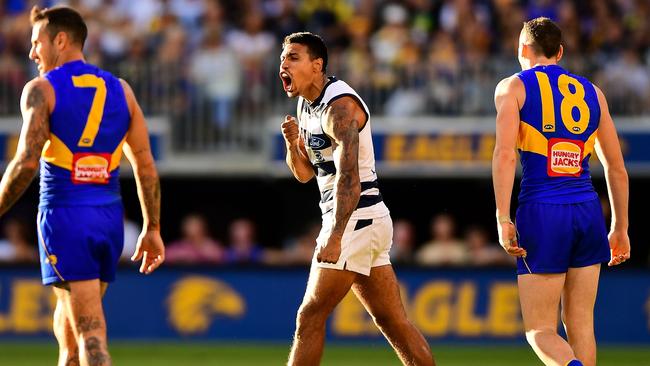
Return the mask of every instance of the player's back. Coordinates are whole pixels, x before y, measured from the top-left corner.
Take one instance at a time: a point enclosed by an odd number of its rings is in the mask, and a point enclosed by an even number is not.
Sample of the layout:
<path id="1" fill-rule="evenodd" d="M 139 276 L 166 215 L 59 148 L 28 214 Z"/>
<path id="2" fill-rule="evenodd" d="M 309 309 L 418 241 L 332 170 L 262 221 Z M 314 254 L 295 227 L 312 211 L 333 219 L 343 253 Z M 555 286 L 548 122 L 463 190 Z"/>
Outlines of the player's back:
<path id="1" fill-rule="evenodd" d="M 120 201 L 119 170 L 123 144 L 130 126 L 130 115 L 123 88 L 119 80 L 109 73 L 82 61 L 74 61 L 65 64 L 47 73 L 45 77 L 53 87 L 55 94 L 55 105 L 50 117 L 50 138 L 43 150 L 41 162 L 40 195 L 40 207 L 46 207 L 80 205 L 105 205 Z"/>
<path id="2" fill-rule="evenodd" d="M 524 104 L 520 111 L 520 122 L 517 146 L 520 152 L 523 172 L 519 202 L 564 203 L 574 203 L 587 201 L 597 198 L 591 180 L 589 169 L 589 159 L 594 149 L 595 140 L 600 118 L 600 108 L 595 87 L 585 78 L 571 74 L 558 65 L 542 65 L 516 74 L 524 84 L 526 95 Z"/>

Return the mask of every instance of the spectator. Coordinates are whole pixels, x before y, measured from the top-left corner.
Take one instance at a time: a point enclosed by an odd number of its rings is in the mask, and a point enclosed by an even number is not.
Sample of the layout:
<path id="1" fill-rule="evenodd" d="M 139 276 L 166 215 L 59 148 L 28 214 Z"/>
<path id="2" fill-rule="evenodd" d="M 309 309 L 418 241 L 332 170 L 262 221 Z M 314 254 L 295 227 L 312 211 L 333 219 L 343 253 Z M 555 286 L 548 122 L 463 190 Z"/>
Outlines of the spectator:
<path id="1" fill-rule="evenodd" d="M 421 265 L 444 266 L 457 266 L 466 264 L 468 261 L 468 251 L 466 245 L 455 236 L 455 223 L 453 218 L 450 214 L 443 213 L 435 216 L 431 222 L 431 231 L 432 239 L 424 244 L 418 251 L 416 255 L 416 262 Z"/>
<path id="2" fill-rule="evenodd" d="M 227 44 L 236 53 L 243 67 L 245 78 L 245 96 L 247 101 L 255 104 L 260 103 L 266 94 L 266 86 L 264 83 L 264 65 L 271 53 L 277 45 L 275 39 L 272 34 L 263 29 L 264 21 L 262 14 L 257 11 L 251 11 L 246 14 L 243 21 L 243 29 L 236 29 L 230 32 L 227 36 Z"/>
<path id="3" fill-rule="evenodd" d="M 241 71 L 236 55 L 228 46 L 224 45 L 220 31 L 216 28 L 206 30 L 200 49 L 193 55 L 190 61 L 190 74 L 192 81 L 201 88 L 202 93 L 207 96 L 212 107 L 212 124 L 220 130 L 225 129 L 231 121 L 234 104 L 240 92 L 241 78 Z"/>
<path id="4" fill-rule="evenodd" d="M 256 241 L 255 224 L 249 219 L 243 219 L 238 219 L 232 222 L 229 229 L 230 241 L 229 247 L 226 252 L 225 258 L 227 263 L 260 263 L 263 259 L 263 252 Z"/>
<path id="5" fill-rule="evenodd" d="M 14 218 L 10 218 L 5 224 L 3 229 L 4 239 L 0 241 L 0 262 L 37 262 L 39 257 L 36 249 L 30 234 L 30 229 L 24 220 Z"/>
<path id="6" fill-rule="evenodd" d="M 320 232 L 321 226 L 321 222 L 315 222 L 306 226 L 302 233 L 297 237 L 289 239 L 282 250 L 278 251 L 267 251 L 265 258 L 265 262 L 269 264 L 300 265 L 305 265 L 311 263 L 314 253 L 316 244 L 316 240 Z"/>
<path id="7" fill-rule="evenodd" d="M 514 257 L 509 256 L 498 244 L 490 242 L 487 231 L 483 227 L 477 226 L 472 226 L 465 231 L 465 241 L 469 250 L 469 263 L 474 266 L 510 265 L 514 265 L 515 261 Z"/>
<path id="8" fill-rule="evenodd" d="M 404 264 L 411 263 L 413 259 L 413 251 L 415 244 L 415 233 L 413 224 L 409 221 L 404 219 L 398 219 L 393 224 L 393 240 L 390 252 L 390 258 L 392 263 L 399 263 Z"/>
<path id="9" fill-rule="evenodd" d="M 194 264 L 215 264 L 223 262 L 224 258 L 224 250 L 221 244 L 214 240 L 210 235 L 205 217 L 199 214 L 190 214 L 183 219 L 182 226 L 182 239 L 171 243 L 168 247 L 166 253 L 166 261 L 169 263 Z"/>

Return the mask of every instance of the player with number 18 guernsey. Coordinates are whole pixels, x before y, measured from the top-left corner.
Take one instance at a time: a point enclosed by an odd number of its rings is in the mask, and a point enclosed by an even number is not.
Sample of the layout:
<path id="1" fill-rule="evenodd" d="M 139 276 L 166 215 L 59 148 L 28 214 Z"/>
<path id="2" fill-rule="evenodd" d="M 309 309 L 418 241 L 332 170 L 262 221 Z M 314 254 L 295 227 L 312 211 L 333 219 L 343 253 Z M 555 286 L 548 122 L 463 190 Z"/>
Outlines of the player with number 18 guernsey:
<path id="1" fill-rule="evenodd" d="M 527 251 L 527 256 L 518 260 L 518 273 L 565 273 L 569 267 L 582 267 L 609 261 L 610 255 L 606 229 L 598 196 L 593 187 L 589 170 L 589 160 L 593 153 L 600 119 L 600 108 L 595 88 L 587 79 L 570 73 L 558 65 L 539 65 L 516 74 L 524 84 L 526 99 L 520 111 L 520 123 L 517 144 L 520 154 L 523 171 L 516 221 L 518 225 L 520 247 Z"/>

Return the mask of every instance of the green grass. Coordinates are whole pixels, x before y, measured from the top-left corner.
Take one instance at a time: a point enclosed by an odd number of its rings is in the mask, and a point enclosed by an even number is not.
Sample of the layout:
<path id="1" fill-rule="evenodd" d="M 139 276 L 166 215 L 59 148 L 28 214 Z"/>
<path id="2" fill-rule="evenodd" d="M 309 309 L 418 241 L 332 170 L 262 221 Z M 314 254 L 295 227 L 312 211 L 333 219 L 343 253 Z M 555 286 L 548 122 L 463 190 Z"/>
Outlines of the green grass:
<path id="1" fill-rule="evenodd" d="M 115 342 L 110 345 L 114 366 L 174 366 L 178 365 L 225 366 L 248 366 L 283 365 L 287 357 L 288 345 L 275 345 L 271 344 L 251 345 L 212 343 L 171 343 Z M 476 346 L 438 345 L 434 344 L 432 348 L 439 366 L 512 366 L 541 365 L 529 348 L 522 346 Z M 326 348 L 322 366 L 378 366 L 399 365 L 398 360 L 387 346 L 382 345 L 354 344 L 350 345 L 330 344 Z M 27 343 L 5 342 L 0 344 L 0 366 L 29 366 L 54 365 L 57 350 L 53 343 Z M 650 366 L 650 347 L 601 347 L 598 366 Z"/>

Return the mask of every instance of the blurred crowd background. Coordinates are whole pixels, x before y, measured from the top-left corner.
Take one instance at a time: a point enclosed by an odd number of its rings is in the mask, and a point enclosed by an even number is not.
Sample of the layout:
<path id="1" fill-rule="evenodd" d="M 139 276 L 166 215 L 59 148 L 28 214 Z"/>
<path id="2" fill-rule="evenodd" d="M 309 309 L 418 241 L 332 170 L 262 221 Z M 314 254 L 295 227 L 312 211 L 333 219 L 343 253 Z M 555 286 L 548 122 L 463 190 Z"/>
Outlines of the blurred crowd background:
<path id="1" fill-rule="evenodd" d="M 19 93 L 25 81 L 35 75 L 34 65 L 26 63 L 30 30 L 28 11 L 35 2 L 45 5 L 67 4 L 81 10 L 90 28 L 85 50 L 88 61 L 115 72 L 130 81 L 148 114 L 167 114 L 174 117 L 176 149 L 233 149 L 224 141 L 224 136 L 245 134 L 271 112 L 284 111 L 289 104 L 282 92 L 277 74 L 281 40 L 289 33 L 308 29 L 323 36 L 330 49 L 330 73 L 341 77 L 359 91 L 375 114 L 406 116 L 429 114 L 458 115 L 480 115 L 493 112 L 492 98 L 494 86 L 500 79 L 519 70 L 516 58 L 517 39 L 524 20 L 543 15 L 556 20 L 564 31 L 565 66 L 574 72 L 591 78 L 604 90 L 616 115 L 636 115 L 650 111 L 650 2 L 643 0 L 410 0 L 395 1 L 373 0 L 82 0 L 57 1 L 5 0 L 0 18 L 0 113 L 17 113 Z M 236 140 L 235 148 L 255 149 L 256 141 Z M 209 133 L 195 134 L 197 123 L 206 123 L 201 128 Z"/>
<path id="2" fill-rule="evenodd" d="M 199 213 L 189 213 L 180 222 L 180 237 L 167 242 L 166 262 L 171 265 L 253 265 L 258 264 L 271 265 L 306 265 L 310 263 L 314 252 L 314 248 L 321 226 L 320 222 L 315 221 L 298 231 L 297 235 L 286 238 L 277 248 L 258 242 L 255 222 L 248 218 L 238 218 L 229 223 L 225 237 L 218 239 L 212 233 L 206 217 Z M 417 242 L 414 224 L 406 219 L 398 219 L 394 221 L 393 245 L 390 254 L 393 264 L 450 267 L 483 266 L 515 266 L 514 258 L 509 257 L 497 244 L 491 241 L 491 236 L 485 228 L 479 225 L 470 225 L 461 232 L 458 228 L 454 217 L 447 213 L 440 213 L 431 218 L 428 239 L 421 243 Z M 19 217 L 11 217 L 4 225 L 2 235 L 4 239 L 0 240 L 0 265 L 4 263 L 38 263 L 38 251 L 35 237 L 32 232 L 32 222 Z M 121 258 L 122 263 L 128 264 L 134 252 L 141 225 L 125 218 L 125 243 Z"/>
<path id="3" fill-rule="evenodd" d="M 306 30 L 320 34 L 329 46 L 330 62 L 328 73 L 346 80 L 364 97 L 373 114 L 392 117 L 429 116 L 475 117 L 494 115 L 493 90 L 498 80 L 519 71 L 516 54 L 518 36 L 524 20 L 547 15 L 558 22 L 564 33 L 565 58 L 562 64 L 571 71 L 589 77 L 606 92 L 614 116 L 640 116 L 650 112 L 650 2 L 646 0 L 395 0 L 80 0 L 58 1 L 4 0 L 0 9 L 0 116 L 18 116 L 20 95 L 23 85 L 38 72 L 28 58 L 30 37 L 29 10 L 35 4 L 46 6 L 65 4 L 80 10 L 87 22 L 90 32 L 84 49 L 88 61 L 111 71 L 130 82 L 147 115 L 163 115 L 171 121 L 172 150 L 177 153 L 220 151 L 255 153 L 262 151 L 263 128 L 270 117 L 295 111 L 295 102 L 285 98 L 277 75 L 282 38 L 289 33 Z M 212 234 L 205 215 L 186 212 L 178 225 L 176 238 L 168 238 L 168 263 L 230 264 L 234 263 L 309 264 L 320 223 L 305 226 L 303 232 L 278 243 L 259 243 L 256 234 L 256 222 L 246 217 L 232 220 L 219 238 Z M 417 237 L 413 222 L 395 219 L 393 261 L 423 265 L 514 265 L 495 242 L 491 227 L 469 224 L 459 229 L 452 214 L 431 212 L 431 219 L 428 238 Z M 37 250 L 32 220 L 18 217 L 5 220 L 0 245 L 0 261 L 37 261 Z M 131 255 L 139 229 L 134 222 L 125 219 L 125 258 Z"/>

